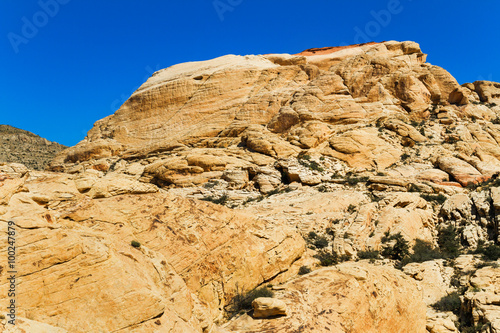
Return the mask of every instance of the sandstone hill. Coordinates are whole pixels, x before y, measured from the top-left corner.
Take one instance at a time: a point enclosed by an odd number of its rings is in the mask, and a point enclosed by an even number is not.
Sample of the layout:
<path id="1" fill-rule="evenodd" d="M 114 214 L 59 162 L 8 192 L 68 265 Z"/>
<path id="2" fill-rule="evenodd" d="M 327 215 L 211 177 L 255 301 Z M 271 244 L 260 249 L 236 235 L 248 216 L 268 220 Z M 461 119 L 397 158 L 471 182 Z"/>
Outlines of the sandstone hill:
<path id="1" fill-rule="evenodd" d="M 238 56 L 230 55 L 207 61 L 179 64 L 155 73 L 113 115 L 98 121 L 82 142 L 58 154 L 45 171 L 34 171 L 15 163 L 0 166 L 0 220 L 5 227 L 9 221 L 15 222 L 18 233 L 18 314 L 20 327 L 28 331 L 123 332 L 500 332 L 500 179 L 500 83 L 481 81 L 460 85 L 445 69 L 429 64 L 417 43 L 392 41 L 337 48 L 311 49 L 295 55 L 281 54 Z M 273 307 L 280 315 L 263 318 L 243 305 L 252 294 L 271 295 L 275 298 L 256 299 L 254 306 Z M 5 269 L 1 271 L 2 302 L 7 302 Z M 10 328 L 5 319 L 1 322 L 7 332 Z"/>
<path id="2" fill-rule="evenodd" d="M 12 127 L 7 125 L 0 125 L 0 162 L 22 163 L 35 170 L 43 170 L 52 159 L 61 151 L 68 147 L 49 141 L 30 132 Z"/>

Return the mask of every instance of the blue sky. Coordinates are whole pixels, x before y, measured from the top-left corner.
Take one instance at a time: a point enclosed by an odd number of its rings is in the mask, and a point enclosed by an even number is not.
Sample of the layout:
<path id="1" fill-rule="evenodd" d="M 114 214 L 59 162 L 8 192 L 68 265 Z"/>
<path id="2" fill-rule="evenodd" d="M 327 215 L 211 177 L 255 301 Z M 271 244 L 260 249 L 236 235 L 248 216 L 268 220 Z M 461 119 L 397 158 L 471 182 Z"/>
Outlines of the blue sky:
<path id="1" fill-rule="evenodd" d="M 151 0 L 147 1 L 125 0 L 0 0 L 0 124 L 7 124 L 31 131 L 47 139 L 71 146 L 82 140 L 95 121 L 113 113 L 140 84 L 155 71 L 181 62 L 204 60 L 227 54 L 296 53 L 308 48 L 352 44 L 357 42 L 395 40 L 413 40 L 418 42 L 425 53 L 429 53 L 428 62 L 444 67 L 462 83 L 483 79 L 500 82 L 500 37 L 498 25 L 499 2 L 494 0 L 470 1 L 385 0 L 379 1 L 289 0 L 285 1 L 273 0 Z"/>

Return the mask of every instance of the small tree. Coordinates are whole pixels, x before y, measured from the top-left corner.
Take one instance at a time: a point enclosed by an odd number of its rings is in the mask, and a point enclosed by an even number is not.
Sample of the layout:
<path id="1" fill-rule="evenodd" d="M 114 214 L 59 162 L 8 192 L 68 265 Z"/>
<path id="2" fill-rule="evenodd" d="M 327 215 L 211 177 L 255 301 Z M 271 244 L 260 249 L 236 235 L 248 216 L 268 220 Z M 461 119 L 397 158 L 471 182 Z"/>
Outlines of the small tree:
<path id="1" fill-rule="evenodd" d="M 403 265 L 412 262 L 422 262 L 441 258 L 442 256 L 439 250 L 434 248 L 430 242 L 427 242 L 420 239 L 416 239 L 414 246 L 412 248 L 412 254 L 403 260 Z"/>
<path id="2" fill-rule="evenodd" d="M 386 235 L 382 238 L 382 242 L 385 243 L 382 252 L 381 251 L 382 256 L 395 260 L 401 260 L 409 255 L 409 245 L 401 233 L 398 233 L 394 235 L 389 235 L 387 232 Z"/>
<path id="3" fill-rule="evenodd" d="M 447 258 L 456 258 L 460 253 L 460 243 L 455 227 L 450 225 L 445 228 L 439 229 L 438 238 L 438 242 L 439 248 L 443 256 Z"/>

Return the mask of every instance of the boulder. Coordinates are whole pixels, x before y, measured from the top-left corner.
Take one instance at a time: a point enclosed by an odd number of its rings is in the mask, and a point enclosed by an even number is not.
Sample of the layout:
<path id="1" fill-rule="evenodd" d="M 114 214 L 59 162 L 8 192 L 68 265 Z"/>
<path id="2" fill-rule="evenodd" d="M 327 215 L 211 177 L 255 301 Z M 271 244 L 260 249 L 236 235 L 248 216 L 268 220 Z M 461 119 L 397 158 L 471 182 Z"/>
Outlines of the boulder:
<path id="1" fill-rule="evenodd" d="M 463 186 L 467 186 L 468 184 L 472 184 L 481 182 L 487 180 L 489 177 L 482 175 L 478 170 L 468 163 L 462 160 L 455 157 L 447 156 L 441 156 L 437 158 L 436 165 L 442 170 L 448 173 L 455 179 Z"/>
<path id="2" fill-rule="evenodd" d="M 495 82 L 487 81 L 476 81 L 472 84 L 474 84 L 475 91 L 477 92 L 482 102 L 487 103 L 493 103 L 500 104 L 500 84 Z"/>
<path id="3" fill-rule="evenodd" d="M 252 316 L 255 318 L 267 318 L 276 316 L 287 315 L 287 310 L 285 302 L 278 299 L 266 297 L 259 297 L 252 302 L 252 306 L 254 311 Z"/>

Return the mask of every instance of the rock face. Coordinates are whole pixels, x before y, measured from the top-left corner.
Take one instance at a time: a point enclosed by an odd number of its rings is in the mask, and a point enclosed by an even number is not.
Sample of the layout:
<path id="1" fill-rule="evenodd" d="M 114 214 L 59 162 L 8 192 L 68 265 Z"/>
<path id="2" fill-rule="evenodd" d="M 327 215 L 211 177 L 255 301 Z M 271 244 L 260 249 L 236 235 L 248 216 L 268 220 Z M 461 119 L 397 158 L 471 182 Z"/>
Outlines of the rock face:
<path id="1" fill-rule="evenodd" d="M 33 173 L 28 177 L 4 180 L 1 194 L 4 199 L 0 220 L 5 225 L 14 220 L 18 233 L 19 267 L 23 267 L 23 273 L 19 276 L 17 301 L 21 304 L 18 315 L 63 328 L 71 332 L 143 330 L 152 331 L 154 327 L 168 332 L 168 327 L 183 327 L 185 332 L 215 329 L 213 324 L 222 314 L 223 308 L 230 300 L 238 285 L 247 290 L 282 274 L 304 252 L 304 241 L 298 233 L 288 226 L 274 225 L 218 205 L 186 199 L 165 193 L 129 194 L 116 195 L 96 200 L 78 191 L 74 176 L 66 174 Z M 140 248 L 131 247 L 132 241 L 139 242 Z M 4 277 L 1 286 L 4 291 L 7 282 Z"/>
<path id="2" fill-rule="evenodd" d="M 82 142 L 58 155 L 49 166 L 54 171 L 78 172 L 89 169 L 104 171 L 125 170 L 139 163 L 143 166 L 141 181 L 165 187 L 188 187 L 204 185 L 214 178 L 227 181 L 228 189 L 259 189 L 264 195 L 292 179 L 282 179 L 281 173 L 287 169 L 281 161 L 299 158 L 305 154 L 315 154 L 341 164 L 343 170 L 393 171 L 402 164 L 419 163 L 406 177 L 416 182 L 429 181 L 435 184 L 467 186 L 485 181 L 500 172 L 500 154 L 498 125 L 491 123 L 500 111 L 495 103 L 497 84 L 484 81 L 460 86 L 452 76 L 443 69 L 426 63 L 426 56 L 415 42 L 371 43 L 340 48 L 313 49 L 297 55 L 280 54 L 241 56 L 230 55 L 206 61 L 180 64 L 157 72 L 132 95 L 115 114 L 98 121 Z M 313 171 L 308 175 L 290 177 L 306 185 L 316 185 L 325 181 L 322 177 L 331 172 L 324 164 L 314 160 L 315 164 L 303 165 Z M 293 167 L 294 175 L 301 171 Z M 420 183 L 421 188 L 430 186 Z M 436 186 L 430 185 L 435 193 Z"/>
<path id="3" fill-rule="evenodd" d="M 384 268 L 358 263 L 354 264 L 350 263 L 340 265 L 335 268 L 328 268 L 317 270 L 303 277 L 298 278 L 282 286 L 278 297 L 288 306 L 288 316 L 276 318 L 272 320 L 253 320 L 246 315 L 241 316 L 229 322 L 224 328 L 234 332 L 370 332 L 425 332 L 425 306 L 422 300 L 421 293 L 416 289 L 416 283 L 399 272 Z"/>
<path id="4" fill-rule="evenodd" d="M 483 81 L 460 85 L 446 70 L 426 63 L 426 56 L 415 42 L 389 42 L 310 50 L 295 55 L 283 54 L 227 56 L 211 60 L 177 65 L 157 72 L 134 93 L 114 115 L 98 121 L 83 142 L 58 154 L 46 172 L 37 172 L 15 163 L 0 165 L 0 223 L 16 222 L 19 242 L 19 317 L 34 321 L 28 325 L 50 325 L 72 332 L 317 332 L 455 332 L 475 329 L 498 330 L 498 257 L 500 234 L 500 107 L 496 105 L 499 84 Z M 275 299 L 255 300 L 255 313 L 235 313 L 240 295 L 270 284 L 275 291 Z M 2 291 L 6 288 L 5 270 L 0 271 Z M 6 302 L 6 292 L 1 292 L 0 301 Z"/>
<path id="5" fill-rule="evenodd" d="M 43 170 L 47 165 L 56 155 L 67 147 L 57 143 L 51 142 L 32 133 L 6 125 L 0 125 L 0 162 L 19 163 L 23 164 L 32 169 L 39 170 Z"/>
<path id="6" fill-rule="evenodd" d="M 489 323 L 490 332 L 500 332 L 500 268 L 496 267 L 488 267 L 480 269 L 474 273 L 470 281 L 472 288 L 465 294 L 465 298 L 467 306 L 470 307 L 472 314 L 472 323 L 475 325 Z"/>

